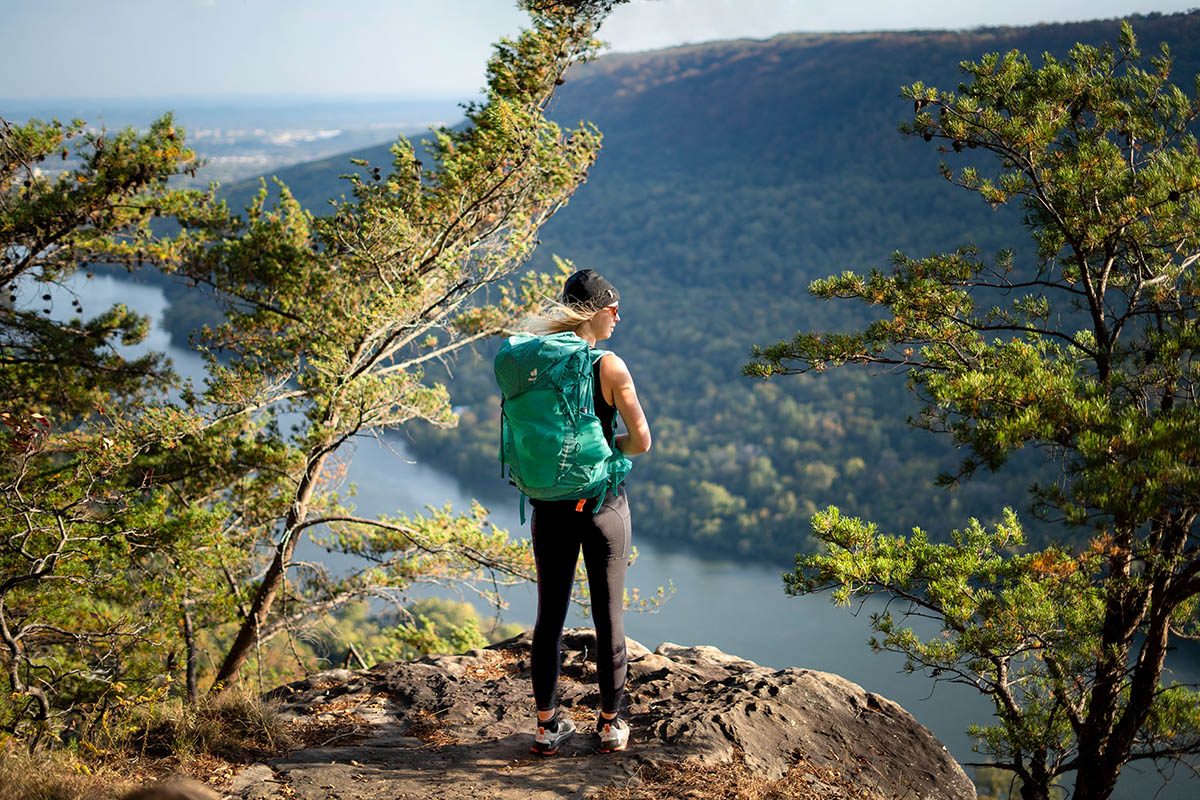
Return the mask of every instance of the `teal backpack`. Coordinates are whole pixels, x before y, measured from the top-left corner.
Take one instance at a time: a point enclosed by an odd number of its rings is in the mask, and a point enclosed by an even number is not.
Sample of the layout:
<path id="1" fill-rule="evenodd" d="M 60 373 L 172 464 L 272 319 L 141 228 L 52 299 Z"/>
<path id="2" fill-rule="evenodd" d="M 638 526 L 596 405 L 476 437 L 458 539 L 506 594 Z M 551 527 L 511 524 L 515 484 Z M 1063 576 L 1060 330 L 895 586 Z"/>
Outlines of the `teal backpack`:
<path id="1" fill-rule="evenodd" d="M 598 510 L 608 490 L 615 490 L 633 465 L 615 446 L 615 438 L 608 439 L 594 410 L 593 366 L 605 354 L 571 332 L 548 335 L 519 334 L 505 339 L 494 361 L 494 371 L 501 393 L 501 436 L 499 459 L 510 480 L 521 492 L 520 521 L 525 522 L 524 497 L 542 500 L 597 499 L 593 511 Z"/>

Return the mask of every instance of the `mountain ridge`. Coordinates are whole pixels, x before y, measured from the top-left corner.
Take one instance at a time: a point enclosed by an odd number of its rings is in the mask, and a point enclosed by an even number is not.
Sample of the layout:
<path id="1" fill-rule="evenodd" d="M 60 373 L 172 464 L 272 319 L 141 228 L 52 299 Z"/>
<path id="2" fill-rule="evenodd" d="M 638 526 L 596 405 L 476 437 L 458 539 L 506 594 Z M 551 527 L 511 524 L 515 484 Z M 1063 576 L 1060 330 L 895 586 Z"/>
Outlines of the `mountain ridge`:
<path id="1" fill-rule="evenodd" d="M 805 518 L 830 503 L 896 532 L 920 525 L 941 538 L 973 516 L 987 522 L 998 517 L 1004 505 L 1022 506 L 1039 461 L 1037 454 L 1020 455 L 998 475 L 986 475 L 951 493 L 933 487 L 936 474 L 955 470 L 957 454 L 949 440 L 912 431 L 903 422 L 920 408 L 899 381 L 854 371 L 753 382 L 739 375 L 753 348 L 808 330 L 853 330 L 871 317 L 862 309 L 817 302 L 805 293 L 809 281 L 848 269 L 885 268 L 894 251 L 923 255 L 973 243 L 985 254 L 1012 247 L 1019 259 L 1032 257 L 1018 208 L 991 209 L 977 198 L 952 190 L 936 172 L 940 158 L 968 159 L 896 134 L 896 124 L 912 111 L 898 89 L 913 80 L 947 89 L 957 86 L 959 61 L 1018 47 L 1036 61 L 1047 51 L 1061 59 L 1075 42 L 1115 41 L 1118 23 L 1110 20 L 921 33 L 784 34 L 764 40 L 741 39 L 631 54 L 613 54 L 573 69 L 553 103 L 551 116 L 568 124 L 588 118 L 604 133 L 604 148 L 587 182 L 544 229 L 531 266 L 546 269 L 552 252 L 599 271 L 621 287 L 623 319 L 610 343 L 629 363 L 655 434 L 655 450 L 639 459 L 630 480 L 635 526 L 664 545 L 781 563 L 809 547 Z M 512 496 L 494 477 L 498 404 L 487 363 L 490 345 L 476 364 L 465 358 L 456 366 L 452 396 L 464 411 L 457 431 L 408 430 L 419 456 L 453 472 L 487 499 Z M 1130 17 L 1146 54 L 1162 39 L 1173 43 L 1177 84 L 1200 72 L 1200 13 Z M 351 170 L 345 159 L 331 158 L 280 172 L 301 202 L 319 212 L 325 199 L 343 190 L 334 175 Z M 384 145 L 356 154 L 376 164 L 390 160 Z M 228 190 L 236 198 L 258 187 L 254 181 Z M 1052 533 L 1029 520 L 1035 543 Z M 446 372 L 430 372 L 430 380 L 450 379 Z"/>

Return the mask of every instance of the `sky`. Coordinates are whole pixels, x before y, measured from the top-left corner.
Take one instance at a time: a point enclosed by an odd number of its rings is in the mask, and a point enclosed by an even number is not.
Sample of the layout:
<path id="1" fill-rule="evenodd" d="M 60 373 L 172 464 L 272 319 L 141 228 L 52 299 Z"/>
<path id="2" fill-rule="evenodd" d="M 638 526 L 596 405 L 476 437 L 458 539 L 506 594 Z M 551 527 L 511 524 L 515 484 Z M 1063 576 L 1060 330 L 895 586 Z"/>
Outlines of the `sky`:
<path id="1" fill-rule="evenodd" d="M 469 97 L 483 85 L 485 64 L 493 41 L 517 34 L 525 18 L 512 0 L 0 0 L 0 99 L 211 97 L 285 95 L 304 97 Z M 765 38 L 781 32 L 965 28 L 1110 18 L 1134 13 L 1187 11 L 1198 0 L 879 0 L 633 0 L 614 12 L 599 34 L 617 51 L 633 51 L 738 37 Z"/>

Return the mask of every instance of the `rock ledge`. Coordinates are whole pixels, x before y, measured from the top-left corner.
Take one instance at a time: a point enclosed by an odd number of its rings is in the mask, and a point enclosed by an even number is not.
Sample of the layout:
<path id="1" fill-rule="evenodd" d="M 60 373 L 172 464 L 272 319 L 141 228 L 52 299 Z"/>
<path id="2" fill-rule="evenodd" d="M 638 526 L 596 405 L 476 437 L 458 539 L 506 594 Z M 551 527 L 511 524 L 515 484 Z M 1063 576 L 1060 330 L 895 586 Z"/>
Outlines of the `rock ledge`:
<path id="1" fill-rule="evenodd" d="M 692 760 L 708 765 L 742 760 L 757 776 L 780 777 L 800 759 L 837 773 L 865 794 L 886 798 L 974 800 L 974 785 L 935 737 L 898 705 L 836 675 L 804 669 L 771 670 L 713 648 L 661 644 L 653 653 L 631 640 L 627 714 L 633 730 L 628 752 L 599 755 L 591 731 L 597 711 L 593 633 L 586 628 L 566 631 L 559 704 L 574 717 L 581 730 L 552 759 L 531 755 L 532 705 L 529 683 L 529 632 L 486 649 L 455 656 L 430 656 L 414 662 L 383 663 L 367 671 L 328 671 L 272 692 L 285 718 L 331 732 L 323 744 L 242 771 L 228 791 L 246 800 L 375 800 L 405 798 L 493 798 L 497 800 L 583 796 L 629 780 L 645 764 Z"/>

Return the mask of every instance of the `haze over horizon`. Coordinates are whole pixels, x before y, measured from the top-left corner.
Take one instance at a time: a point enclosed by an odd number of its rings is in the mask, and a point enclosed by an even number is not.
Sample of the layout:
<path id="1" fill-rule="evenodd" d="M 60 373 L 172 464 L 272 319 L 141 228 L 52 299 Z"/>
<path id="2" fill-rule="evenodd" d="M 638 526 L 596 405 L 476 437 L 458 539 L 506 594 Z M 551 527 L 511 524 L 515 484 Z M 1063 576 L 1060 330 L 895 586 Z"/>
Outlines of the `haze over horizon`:
<path id="1" fill-rule="evenodd" d="M 83 0 L 0 0 L 11 33 L 6 44 L 8 62 L 24 68 L 0 72 L 0 97 L 7 102 L 59 99 L 91 100 L 170 99 L 200 103 L 208 99 L 254 102 L 372 98 L 460 100 L 474 97 L 484 82 L 484 67 L 494 41 L 518 32 L 528 18 L 508 0 L 444 0 L 435 7 L 412 0 L 347 0 L 337 6 L 317 0 L 187 0 L 165 4 L 147 0 L 100 4 Z M 966 28 L 1093 20 L 1156 12 L 1173 13 L 1189 9 L 1196 0 L 1169 2 L 1149 0 L 1013 0 L 1004 4 L 942 0 L 905 4 L 871 0 L 837 5 L 813 0 L 635 0 L 616 9 L 601 29 L 601 38 L 611 43 L 610 52 L 628 52 L 734 38 L 768 38 L 779 33 Z"/>

